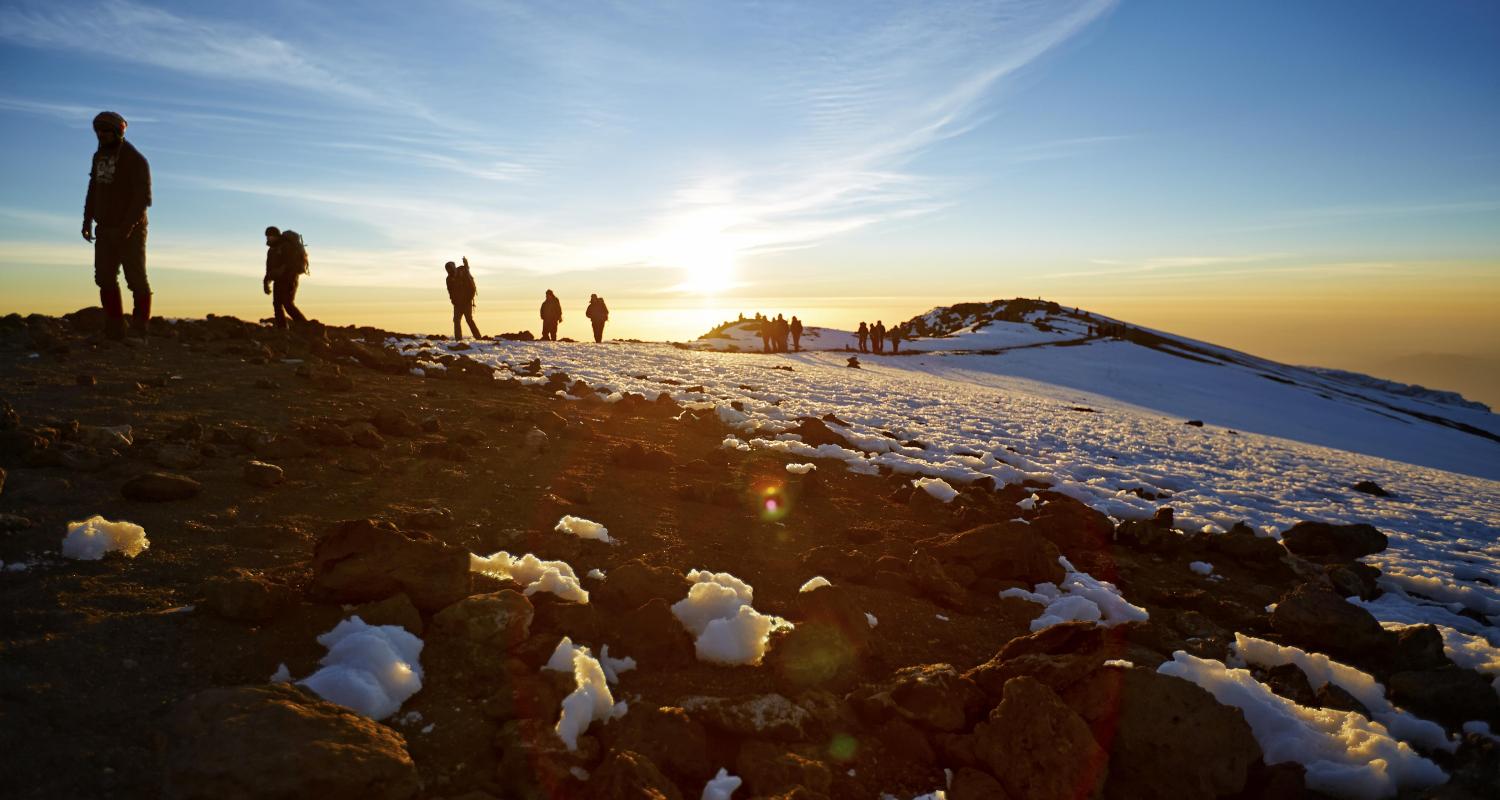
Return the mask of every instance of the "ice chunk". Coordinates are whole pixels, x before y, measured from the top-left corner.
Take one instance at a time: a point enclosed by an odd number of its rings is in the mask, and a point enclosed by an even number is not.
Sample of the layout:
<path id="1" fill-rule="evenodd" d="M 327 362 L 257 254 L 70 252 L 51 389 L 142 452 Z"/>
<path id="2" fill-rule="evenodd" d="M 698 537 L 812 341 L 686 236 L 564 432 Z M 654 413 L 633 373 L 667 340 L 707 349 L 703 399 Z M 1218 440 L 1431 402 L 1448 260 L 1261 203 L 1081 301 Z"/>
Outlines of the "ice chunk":
<path id="1" fill-rule="evenodd" d="M 134 558 L 150 547 L 143 526 L 124 521 L 109 521 L 97 514 L 83 521 L 67 523 L 67 532 L 63 540 L 61 550 L 64 557 L 77 560 L 100 560 L 107 552 L 119 552 L 128 557 Z"/>
<path id="2" fill-rule="evenodd" d="M 1211 563 L 1200 561 L 1194 561 L 1189 564 L 1189 569 L 1198 575 L 1207 576 L 1213 573 L 1214 568 Z"/>
<path id="3" fill-rule="evenodd" d="M 422 674 L 419 658 L 423 645 L 422 640 L 397 625 L 371 626 L 355 615 L 316 639 L 329 651 L 320 662 L 322 667 L 300 683 L 323 698 L 375 719 L 384 719 L 398 711 L 402 703 L 421 688 Z"/>
<path id="4" fill-rule="evenodd" d="M 561 713 L 555 728 L 559 737 L 570 750 L 577 750 L 577 738 L 595 721 L 604 722 L 624 715 L 629 707 L 623 702 L 616 703 L 609 688 L 604 668 L 589 652 L 587 648 L 572 645 L 565 637 L 552 657 L 555 661 L 563 651 L 570 653 L 572 670 L 577 688 L 561 701 Z M 548 669 L 555 668 L 549 659 Z"/>
<path id="5" fill-rule="evenodd" d="M 563 561 L 544 561 L 529 553 L 516 559 L 506 552 L 502 551 L 486 557 L 471 554 L 470 570 L 512 580 L 523 586 L 523 594 L 529 596 L 540 591 L 550 592 L 565 600 L 580 603 L 589 603 L 589 593 L 583 589 L 572 567 Z"/>
<path id="6" fill-rule="evenodd" d="M 725 768 L 721 768 L 713 779 L 707 783 L 701 796 L 701 800 L 732 800 L 733 793 L 741 786 L 742 778 L 729 774 Z"/>
<path id="7" fill-rule="evenodd" d="M 765 654 L 769 633 L 781 627 L 793 627 L 785 620 L 758 612 L 752 607 L 753 589 L 746 583 L 730 574 L 693 570 L 686 577 L 693 583 L 686 598 L 671 606 L 673 613 L 694 637 L 698 659 L 723 664 L 758 664 Z"/>
<path id="8" fill-rule="evenodd" d="M 568 533 L 582 539 L 598 540 L 607 543 L 615 543 L 609 535 L 606 527 L 593 521 L 570 515 L 565 515 L 558 522 L 554 529 L 555 531 Z"/>
<path id="9" fill-rule="evenodd" d="M 1066 572 L 1062 585 L 1047 583 L 1038 584 L 1033 592 L 1018 588 L 1002 590 L 1000 596 L 1024 599 L 1044 606 L 1043 614 L 1030 623 L 1030 630 L 1035 631 L 1070 620 L 1092 621 L 1108 627 L 1131 621 L 1141 621 L 1149 618 L 1147 611 L 1126 601 L 1113 584 L 1095 579 L 1089 574 L 1077 571 L 1065 557 L 1058 557 Z"/>
<path id="10" fill-rule="evenodd" d="M 869 627 L 873 629 L 879 624 L 878 618 L 873 614 L 869 612 L 865 612 L 865 616 Z"/>
<path id="11" fill-rule="evenodd" d="M 787 472 L 795 474 L 804 475 L 816 470 L 816 465 L 812 463 L 791 463 L 784 466 Z"/>

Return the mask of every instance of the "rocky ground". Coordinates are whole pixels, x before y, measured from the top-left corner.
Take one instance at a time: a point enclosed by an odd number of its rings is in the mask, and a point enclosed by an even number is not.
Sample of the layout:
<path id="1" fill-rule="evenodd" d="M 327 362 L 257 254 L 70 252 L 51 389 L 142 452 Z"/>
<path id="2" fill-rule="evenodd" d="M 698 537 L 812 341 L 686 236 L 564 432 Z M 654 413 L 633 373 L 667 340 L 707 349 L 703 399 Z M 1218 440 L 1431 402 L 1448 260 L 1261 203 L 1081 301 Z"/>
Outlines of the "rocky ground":
<path id="1" fill-rule="evenodd" d="M 100 342 L 98 314 L 0 319 L 0 561 L 0 769 L 7 795 L 21 797 L 696 797 L 721 767 L 745 780 L 735 797 L 907 798 L 951 784 L 949 798 L 1307 797 L 1297 764 L 1267 766 L 1242 714 L 1190 683 L 1153 670 L 1176 650 L 1223 660 L 1236 631 L 1329 654 L 1377 676 L 1400 706 L 1450 728 L 1481 718 L 1500 728 L 1500 707 L 1487 679 L 1449 663 L 1433 628 L 1388 632 L 1342 595 L 1378 592 L 1361 557 L 1385 545 L 1376 530 L 1309 525 L 1282 544 L 1239 530 L 1209 538 L 1173 530 L 1170 513 L 1122 525 L 1042 486 L 966 486 L 946 505 L 897 476 L 853 476 L 837 461 L 807 475 L 790 474 L 776 453 L 726 451 L 718 419 L 651 397 L 602 404 L 565 375 L 531 388 L 433 343 L 448 370 L 416 377 L 412 355 L 381 348 L 384 331 L 313 328 L 291 336 L 227 317 L 156 325 L 149 340 Z M 311 674 L 325 651 L 315 638 L 351 614 L 422 636 L 423 688 L 392 718 L 375 722 L 269 678 L 284 663 L 296 679 Z M 729 572 L 755 586 L 755 609 L 791 620 L 758 667 L 701 663 L 671 611 L 694 568 Z M 614 687 L 628 714 L 590 729 L 570 752 L 552 731 L 573 676 L 540 670 L 562 637 L 639 661 Z M 997 593 L 1062 578 L 1059 553 L 1149 611 L 1149 621 L 1104 628 L 1073 622 L 1030 634 L 1039 606 Z M 504 551 L 566 561 L 582 576 L 592 600 L 574 604 L 469 570 L 469 554 Z M 67 524 L 95 514 L 143 525 L 151 546 L 136 558 L 68 561 L 58 553 Z M 1500 772 L 1494 741 L 1469 734 L 1455 753 L 1429 753 L 1453 778 L 1422 797 L 1492 797 Z M 1269 686 L 1305 705 L 1358 710 L 1358 700 L 1290 670 L 1261 671 Z M 579 539 L 552 530 L 566 513 L 606 524 L 615 544 Z M 1210 593 L 1187 565 L 1202 559 L 1224 577 Z M 830 430 L 809 418 L 802 433 L 813 442 Z M 799 593 L 818 574 L 833 585 Z"/>

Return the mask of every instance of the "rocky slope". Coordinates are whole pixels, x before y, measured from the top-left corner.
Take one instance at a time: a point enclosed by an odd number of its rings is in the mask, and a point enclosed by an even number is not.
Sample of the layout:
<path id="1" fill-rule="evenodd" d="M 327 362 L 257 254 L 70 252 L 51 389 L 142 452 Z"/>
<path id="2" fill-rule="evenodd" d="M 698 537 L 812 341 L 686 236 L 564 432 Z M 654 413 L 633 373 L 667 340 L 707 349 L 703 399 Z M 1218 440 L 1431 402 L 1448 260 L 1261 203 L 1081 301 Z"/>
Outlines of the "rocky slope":
<path id="1" fill-rule="evenodd" d="M 1315 797 L 1297 763 L 1268 761 L 1244 714 L 1193 683 L 1155 670 L 1177 652 L 1225 661 L 1240 634 L 1328 654 L 1375 676 L 1400 707 L 1446 726 L 1457 747 L 1423 752 L 1450 775 L 1447 785 L 1408 796 L 1483 797 L 1500 775 L 1495 741 L 1457 728 L 1478 718 L 1500 727 L 1500 702 L 1484 677 L 1450 664 L 1431 628 L 1389 632 L 1342 596 L 1378 593 L 1363 557 L 1385 546 L 1376 530 L 1311 525 L 1277 543 L 1242 528 L 1212 536 L 1177 531 L 1166 507 L 1153 520 L 1119 523 L 1043 486 L 964 484 L 948 503 L 899 476 L 850 475 L 836 460 L 799 475 L 781 453 L 724 449 L 720 418 L 639 394 L 605 404 L 585 385 L 535 362 L 521 372 L 549 379 L 529 387 L 439 341 L 405 353 L 383 347 L 384 330 L 313 328 L 293 336 L 225 317 L 158 325 L 147 342 L 98 343 L 95 313 L 0 320 L 0 515 L 0 768 L 17 796 L 632 797 L 697 797 L 721 768 L 744 781 L 734 797 L 909 797 L 947 786 L 950 797 Z M 326 653 L 317 638 L 351 615 L 421 636 L 422 690 L 377 722 L 270 676 L 308 677 Z M 687 572 L 727 570 L 754 587 L 754 608 L 794 624 L 773 634 L 760 665 L 728 667 L 702 661 L 670 607 L 688 594 Z M 594 722 L 570 750 L 553 730 L 575 675 L 544 669 L 562 637 L 639 662 L 612 687 L 629 711 L 606 723 Z M 1031 631 L 1041 607 L 1013 594 L 1066 578 L 1060 556 L 1149 612 L 1149 619 L 1106 627 L 1075 621 Z M 501 550 L 569 563 L 591 596 L 580 604 L 470 570 L 470 555 Z M 96 514 L 142 525 L 151 545 L 136 556 L 76 562 L 58 553 L 68 523 Z M 1299 670 L 1255 668 L 1265 685 L 1305 707 L 1375 713 Z M 613 544 L 556 532 L 564 514 L 605 523 Z M 839 434 L 810 417 L 798 429 L 809 444 Z M 1206 560 L 1222 578 L 1210 592 L 1189 565 Z M 799 592 L 816 575 L 831 585 Z"/>

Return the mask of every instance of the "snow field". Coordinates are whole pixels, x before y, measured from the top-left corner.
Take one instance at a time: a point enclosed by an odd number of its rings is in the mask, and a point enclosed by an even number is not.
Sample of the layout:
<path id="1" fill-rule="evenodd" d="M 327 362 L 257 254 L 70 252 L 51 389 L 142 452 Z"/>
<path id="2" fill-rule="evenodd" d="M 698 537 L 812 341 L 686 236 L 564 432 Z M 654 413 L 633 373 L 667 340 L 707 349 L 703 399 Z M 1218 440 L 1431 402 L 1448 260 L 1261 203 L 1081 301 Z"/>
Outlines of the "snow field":
<path id="1" fill-rule="evenodd" d="M 384 719 L 396 713 L 404 701 L 421 689 L 423 674 L 419 659 L 423 646 L 422 640 L 399 626 L 388 625 L 370 626 L 354 615 L 317 638 L 318 643 L 329 649 L 321 661 L 321 668 L 299 683 L 323 698 L 374 719 Z M 273 680 L 283 675 L 279 669 Z"/>
<path id="2" fill-rule="evenodd" d="M 605 648 L 596 659 L 587 647 L 574 645 L 568 637 L 563 637 L 543 669 L 573 673 L 576 689 L 561 701 L 561 712 L 554 730 L 570 750 L 577 750 L 577 737 L 585 732 L 595 720 L 601 723 L 624 716 L 629 709 L 625 701 L 615 702 L 608 683 L 618 681 L 618 673 L 635 668 L 634 659 L 610 659 Z"/>
<path id="3" fill-rule="evenodd" d="M 776 629 L 792 627 L 790 622 L 777 617 L 760 613 L 753 608 L 753 587 L 729 573 L 715 573 L 695 569 L 687 573 L 686 578 L 691 584 L 687 596 L 672 606 L 672 613 L 695 638 L 695 650 L 699 660 L 726 665 L 758 665 L 765 654 L 770 633 Z"/>
<path id="4" fill-rule="evenodd" d="M 1373 524 L 1392 537 L 1389 550 L 1365 560 L 1384 570 L 1380 585 L 1389 593 L 1366 607 L 1384 622 L 1438 624 L 1452 648 L 1453 631 L 1479 637 L 1500 648 L 1500 589 L 1484 577 L 1500 574 L 1500 482 L 1338 449 L 1359 447 L 1485 475 L 1500 475 L 1494 444 L 1450 429 L 1393 416 L 1364 395 L 1495 429 L 1493 415 L 1389 396 L 1267 361 L 1265 367 L 1306 385 L 1287 386 L 1240 366 L 1192 362 L 1124 342 L 1014 350 L 999 355 L 945 354 L 894 357 L 864 356 L 865 369 L 848 370 L 841 354 L 812 352 L 777 355 L 693 352 L 665 345 L 480 342 L 468 355 L 496 367 L 541 358 L 549 371 L 560 369 L 606 393 L 637 392 L 651 398 L 664 391 L 689 407 L 716 409 L 742 403 L 724 447 L 744 451 L 763 447 L 798 457 L 841 460 L 853 472 L 876 475 L 882 467 L 899 474 L 964 482 L 990 475 L 1000 486 L 1032 478 L 1117 519 L 1149 517 L 1158 505 L 1171 505 L 1182 529 L 1226 530 L 1240 520 L 1271 536 L 1302 519 Z M 864 452 L 827 444 L 814 448 L 787 434 L 799 416 L 821 416 L 829 412 L 849 425 L 829 424 Z M 1350 485 L 1368 479 L 1398 493 L 1381 499 L 1349 490 Z M 660 377 L 705 387 L 703 394 L 660 383 Z M 1454 603 L 1487 616 L 1488 625 L 1456 613 Z M 1210 420 L 1202 429 L 1182 425 L 1188 415 Z M 914 437 L 928 444 L 926 450 L 899 444 Z M 1132 488 L 1161 497 L 1151 502 L 1131 493 Z"/>
<path id="5" fill-rule="evenodd" d="M 1410 746 L 1391 737 L 1385 727 L 1356 713 L 1304 707 L 1273 693 L 1246 670 L 1228 668 L 1220 661 L 1201 659 L 1179 650 L 1158 668 L 1158 672 L 1191 681 L 1210 692 L 1221 703 L 1241 709 L 1269 765 L 1293 760 L 1305 766 L 1307 787 L 1346 800 L 1378 800 L 1395 796 L 1399 790 L 1424 788 L 1445 783 L 1448 777 L 1437 765 L 1416 753 Z"/>
<path id="6" fill-rule="evenodd" d="M 150 545 L 142 526 L 125 521 L 109 521 L 97 514 L 83 521 L 69 523 L 61 547 L 63 557 L 76 560 L 100 560 L 107 552 L 118 552 L 132 559 L 148 549 Z"/>

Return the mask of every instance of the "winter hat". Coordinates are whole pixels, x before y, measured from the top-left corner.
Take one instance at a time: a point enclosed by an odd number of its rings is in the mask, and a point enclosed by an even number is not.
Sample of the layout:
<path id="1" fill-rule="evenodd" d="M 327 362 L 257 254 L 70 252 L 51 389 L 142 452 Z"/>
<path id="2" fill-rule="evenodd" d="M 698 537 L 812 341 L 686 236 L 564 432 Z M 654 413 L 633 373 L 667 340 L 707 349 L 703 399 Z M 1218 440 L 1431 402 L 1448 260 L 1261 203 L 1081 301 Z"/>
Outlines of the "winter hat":
<path id="1" fill-rule="evenodd" d="M 272 226 L 268 226 L 265 230 L 265 236 L 280 236 L 281 232 L 278 227 Z"/>
<path id="2" fill-rule="evenodd" d="M 122 135 L 127 127 L 127 121 L 118 113 L 111 111 L 102 111 L 93 120 L 93 127 L 97 130 L 112 130 Z"/>

